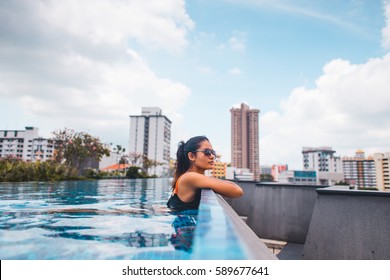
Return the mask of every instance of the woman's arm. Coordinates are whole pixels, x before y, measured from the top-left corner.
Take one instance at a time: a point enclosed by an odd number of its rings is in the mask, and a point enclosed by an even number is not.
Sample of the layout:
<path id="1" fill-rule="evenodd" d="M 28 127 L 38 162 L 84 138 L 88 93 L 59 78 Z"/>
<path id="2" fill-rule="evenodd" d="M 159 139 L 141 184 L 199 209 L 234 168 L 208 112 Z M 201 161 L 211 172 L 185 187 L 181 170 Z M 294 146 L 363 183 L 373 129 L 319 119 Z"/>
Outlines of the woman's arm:
<path id="1" fill-rule="evenodd" d="M 202 174 L 194 172 L 188 172 L 183 175 L 181 179 L 181 184 L 188 186 L 199 188 L 210 188 L 215 192 L 224 196 L 232 198 L 237 198 L 243 196 L 243 191 L 241 187 L 234 183 L 229 181 L 208 177 Z"/>

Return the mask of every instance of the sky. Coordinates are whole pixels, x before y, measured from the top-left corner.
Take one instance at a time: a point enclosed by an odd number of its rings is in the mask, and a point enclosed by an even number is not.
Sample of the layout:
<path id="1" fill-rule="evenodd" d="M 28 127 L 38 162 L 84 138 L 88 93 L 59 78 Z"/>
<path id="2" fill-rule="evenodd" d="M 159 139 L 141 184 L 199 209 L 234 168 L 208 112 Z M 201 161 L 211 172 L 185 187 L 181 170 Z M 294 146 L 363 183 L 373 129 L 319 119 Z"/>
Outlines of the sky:
<path id="1" fill-rule="evenodd" d="M 66 127 L 90 133 L 105 142 L 128 147 L 130 116 L 141 114 L 141 107 L 159 107 L 172 122 L 171 153 L 174 158 L 178 142 L 196 135 L 206 135 L 223 160 L 230 163 L 230 109 L 244 103 L 259 110 L 260 165 L 288 164 L 290 169 L 302 169 L 302 147 L 333 147 L 337 156 L 354 156 L 356 149 L 363 149 L 367 154 L 390 152 L 390 1 L 374 0 L 271 0 L 151 0 L 147 1 L 127 0 L 71 0 L 65 1 L 43 0 L 1 0 L 0 6 L 0 130 L 22 130 L 27 126 L 38 127 L 40 136 L 50 138 L 52 132 Z"/>

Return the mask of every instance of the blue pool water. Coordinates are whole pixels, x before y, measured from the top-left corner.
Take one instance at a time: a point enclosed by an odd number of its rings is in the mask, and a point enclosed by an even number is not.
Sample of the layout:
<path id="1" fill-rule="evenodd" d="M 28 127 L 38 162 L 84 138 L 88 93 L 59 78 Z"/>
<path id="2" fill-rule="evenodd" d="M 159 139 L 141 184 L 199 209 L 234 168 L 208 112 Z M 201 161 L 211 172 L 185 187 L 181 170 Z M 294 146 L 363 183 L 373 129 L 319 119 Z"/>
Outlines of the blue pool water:
<path id="1" fill-rule="evenodd" d="M 109 259 L 189 259 L 192 251 L 192 238 L 195 228 L 197 216 L 197 211 L 190 211 L 183 213 L 173 213 L 168 210 L 165 205 L 171 191 L 168 179 L 127 180 L 111 180 L 41 183 L 0 183 L 0 259 L 38 259 L 74 259 L 78 260 Z"/>

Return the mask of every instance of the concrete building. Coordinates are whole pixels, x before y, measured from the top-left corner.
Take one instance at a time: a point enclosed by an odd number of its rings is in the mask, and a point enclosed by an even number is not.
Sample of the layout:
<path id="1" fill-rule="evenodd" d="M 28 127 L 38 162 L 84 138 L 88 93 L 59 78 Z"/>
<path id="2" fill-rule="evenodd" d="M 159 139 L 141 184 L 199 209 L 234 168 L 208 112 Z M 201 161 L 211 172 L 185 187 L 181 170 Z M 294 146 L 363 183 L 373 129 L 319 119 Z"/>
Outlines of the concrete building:
<path id="1" fill-rule="evenodd" d="M 271 175 L 272 173 L 272 166 L 270 165 L 261 165 L 260 168 L 260 173 L 264 175 L 265 174 Z"/>
<path id="2" fill-rule="evenodd" d="M 271 174 L 274 179 L 275 182 L 278 182 L 279 180 L 279 174 L 283 173 L 284 172 L 288 171 L 288 165 L 286 164 L 281 164 L 277 165 L 272 165 L 272 169 Z"/>
<path id="3" fill-rule="evenodd" d="M 230 180 L 245 181 L 253 181 L 254 176 L 253 173 L 251 173 L 249 169 L 241 169 L 234 167 L 227 167 L 226 170 L 226 179 Z"/>
<path id="4" fill-rule="evenodd" d="M 355 152 L 355 157 L 343 157 L 342 160 L 344 177 L 344 181 L 350 185 L 355 186 L 359 188 L 376 188 L 377 184 L 376 179 L 376 175 L 375 162 L 373 157 L 365 157 L 364 151 L 359 149 Z"/>
<path id="5" fill-rule="evenodd" d="M 390 166 L 389 168 L 390 162 L 390 153 L 375 153 L 374 156 L 375 165 L 376 173 L 376 180 L 377 186 L 380 191 L 390 191 Z"/>
<path id="6" fill-rule="evenodd" d="M 227 163 L 225 162 L 221 162 L 220 157 L 221 159 L 221 155 L 217 155 L 217 157 L 215 161 L 212 169 L 208 170 L 205 171 L 205 175 L 211 177 L 222 179 L 227 179 Z M 235 178 L 234 177 L 234 176 L 230 178 L 231 179 Z"/>
<path id="7" fill-rule="evenodd" d="M 215 178 L 223 179 L 226 178 L 226 173 L 227 163 L 225 162 L 215 162 L 212 170 L 211 171 L 211 176 Z"/>
<path id="8" fill-rule="evenodd" d="M 242 103 L 240 108 L 233 108 L 230 110 L 231 114 L 231 149 L 232 167 L 235 167 L 239 169 L 249 169 L 252 174 L 253 172 L 253 179 L 259 182 L 260 178 L 259 151 L 259 127 L 258 116 L 260 111 L 257 109 L 250 109 L 248 105 Z"/>
<path id="9" fill-rule="evenodd" d="M 25 127 L 25 130 L 0 130 L 0 157 L 4 158 L 7 157 L 13 157 L 21 159 L 25 161 L 44 161 L 52 159 L 54 152 L 54 145 L 52 140 L 44 138 L 38 136 L 39 129 L 34 127 Z"/>
<path id="10" fill-rule="evenodd" d="M 278 182 L 279 180 L 279 174 L 284 172 L 288 171 L 288 165 L 286 164 L 275 164 L 271 165 L 264 165 L 260 166 L 261 174 L 262 175 L 267 175 L 265 174 L 272 176 L 274 182 Z"/>
<path id="11" fill-rule="evenodd" d="M 293 184 L 310 185 L 314 185 L 317 183 L 317 179 L 316 172 L 314 171 L 308 171 L 290 170 L 286 170 L 281 172 L 278 174 L 278 182 L 282 184 Z"/>
<path id="12" fill-rule="evenodd" d="M 162 164 L 151 168 L 153 169 L 148 171 L 152 174 L 163 177 L 168 176 L 169 172 L 170 149 L 171 129 L 171 121 L 166 116 L 162 115 L 162 109 L 155 107 L 143 107 L 141 115 L 130 115 L 130 129 L 129 152 L 146 155 L 149 159 L 157 161 Z"/>
<path id="13" fill-rule="evenodd" d="M 113 164 L 118 164 L 120 160 L 122 155 L 117 153 L 112 146 L 112 144 L 103 143 L 104 147 L 110 151 L 110 155 L 109 156 L 103 155 L 99 163 L 98 169 L 103 170 L 110 166 L 115 165 Z"/>
<path id="14" fill-rule="evenodd" d="M 303 157 L 303 167 L 304 171 L 316 171 L 317 177 L 317 183 L 324 185 L 332 185 L 343 180 L 344 179 L 342 167 L 341 158 L 334 156 L 335 151 L 330 147 L 303 147 L 302 151 Z"/>

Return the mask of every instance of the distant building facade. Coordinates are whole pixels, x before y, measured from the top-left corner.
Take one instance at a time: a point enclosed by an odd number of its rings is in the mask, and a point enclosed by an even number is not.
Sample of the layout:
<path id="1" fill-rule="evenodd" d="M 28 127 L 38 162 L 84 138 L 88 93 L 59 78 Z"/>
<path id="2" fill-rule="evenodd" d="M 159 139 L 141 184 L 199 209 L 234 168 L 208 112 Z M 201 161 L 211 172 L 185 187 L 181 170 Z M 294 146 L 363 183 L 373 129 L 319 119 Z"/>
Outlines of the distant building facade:
<path id="1" fill-rule="evenodd" d="M 171 131 L 171 121 L 166 116 L 162 115 L 162 110 L 157 107 L 143 107 L 141 115 L 130 115 L 130 122 L 129 153 L 136 153 L 145 155 L 150 159 L 157 161 L 162 164 L 152 168 L 151 173 L 160 176 L 169 176 L 170 147 Z"/>
<path id="2" fill-rule="evenodd" d="M 310 171 L 290 170 L 285 170 L 287 171 L 283 171 L 279 174 L 278 181 L 280 183 L 292 184 L 311 185 L 315 185 L 317 184 L 317 180 L 316 171 Z"/>
<path id="3" fill-rule="evenodd" d="M 263 174 L 271 175 L 272 173 L 272 166 L 270 165 L 261 165 L 260 168 L 260 173 Z"/>
<path id="4" fill-rule="evenodd" d="M 288 165 L 286 164 L 281 164 L 277 165 L 272 165 L 272 169 L 271 174 L 273 177 L 275 182 L 278 182 L 279 180 L 279 174 L 283 173 L 284 172 L 288 171 Z"/>
<path id="5" fill-rule="evenodd" d="M 35 127 L 25 127 L 25 130 L 0 130 L 0 158 L 12 157 L 20 159 L 26 161 L 41 161 L 52 160 L 55 150 L 53 140 L 44 138 L 38 136 L 39 129 Z"/>
<path id="6" fill-rule="evenodd" d="M 210 175 L 215 178 L 224 179 L 226 178 L 227 163 L 225 162 L 221 162 L 220 158 L 222 157 L 219 155 L 217 155 L 216 161 L 215 161 Z"/>
<path id="7" fill-rule="evenodd" d="M 317 177 L 317 182 L 322 185 L 332 185 L 341 181 L 344 179 L 341 158 L 334 155 L 335 151 L 330 147 L 303 147 L 302 151 L 303 157 L 303 166 L 304 171 L 316 171 Z"/>
<path id="8" fill-rule="evenodd" d="M 344 181 L 350 185 L 355 186 L 359 188 L 377 188 L 376 175 L 376 171 L 374 158 L 370 156 L 366 158 L 363 150 L 357 150 L 354 157 L 343 157 L 342 160 L 344 177 Z"/>
<path id="9" fill-rule="evenodd" d="M 377 186 L 380 191 L 390 191 L 390 153 L 375 153 L 374 156 L 375 165 L 376 173 L 376 180 Z"/>
<path id="10" fill-rule="evenodd" d="M 232 167 L 235 167 L 239 169 L 248 169 L 253 175 L 253 180 L 260 181 L 259 149 L 259 123 L 258 118 L 260 110 L 256 109 L 250 109 L 248 105 L 242 103 L 240 108 L 233 108 L 230 110 L 231 114 L 231 151 Z"/>
<path id="11" fill-rule="evenodd" d="M 236 169 L 234 172 L 234 180 L 243 181 L 253 181 L 255 177 L 253 173 L 248 169 L 243 168 L 241 169 Z"/>
<path id="12" fill-rule="evenodd" d="M 268 175 L 272 177 L 272 181 L 277 182 L 279 181 L 279 174 L 284 172 L 288 171 L 288 165 L 286 164 L 275 164 L 271 165 L 261 165 L 260 168 L 262 177 L 263 175 Z M 263 181 L 263 177 L 262 178 Z"/>

